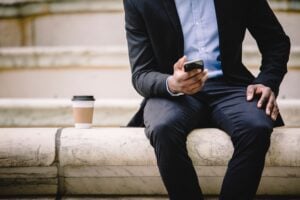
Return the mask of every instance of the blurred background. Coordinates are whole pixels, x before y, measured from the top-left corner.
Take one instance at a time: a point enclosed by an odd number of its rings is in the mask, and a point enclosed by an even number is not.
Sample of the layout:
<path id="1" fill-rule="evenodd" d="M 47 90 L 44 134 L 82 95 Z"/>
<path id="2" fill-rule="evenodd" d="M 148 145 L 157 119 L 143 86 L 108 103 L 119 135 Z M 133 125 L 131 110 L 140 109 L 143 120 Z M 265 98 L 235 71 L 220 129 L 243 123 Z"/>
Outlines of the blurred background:
<path id="1" fill-rule="evenodd" d="M 69 104 L 68 100 L 74 95 L 93 95 L 105 105 L 113 103 L 125 109 L 129 106 L 134 110 L 141 98 L 133 89 L 131 82 L 124 26 L 124 14 L 122 0 L 0 0 L 0 126 L 45 126 L 68 125 L 69 122 L 60 124 L 63 119 L 54 119 L 55 123 L 45 122 L 38 122 L 37 118 L 44 116 L 50 121 L 51 117 L 68 113 Z M 291 39 L 292 49 L 289 65 L 289 72 L 284 79 L 279 96 L 280 99 L 300 99 L 300 0 L 270 0 L 269 2 L 276 15 Z M 247 34 L 244 44 L 244 50 L 243 61 L 254 74 L 258 74 L 258 67 L 261 59 L 254 40 Z M 131 110 L 121 123 L 124 124 L 133 111 Z M 47 116 L 51 111 L 55 114 Z M 19 122 L 16 116 L 20 118 Z"/>

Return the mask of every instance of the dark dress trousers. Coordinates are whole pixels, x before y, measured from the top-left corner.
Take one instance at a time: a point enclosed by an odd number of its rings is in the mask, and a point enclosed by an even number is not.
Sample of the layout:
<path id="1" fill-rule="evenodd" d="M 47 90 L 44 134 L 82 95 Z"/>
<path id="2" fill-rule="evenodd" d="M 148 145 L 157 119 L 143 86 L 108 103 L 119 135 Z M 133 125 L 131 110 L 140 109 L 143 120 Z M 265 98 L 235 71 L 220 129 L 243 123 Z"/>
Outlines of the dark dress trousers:
<path id="1" fill-rule="evenodd" d="M 145 132 L 155 150 L 159 169 L 170 198 L 174 200 L 187 200 L 202 199 L 202 192 L 199 185 L 195 170 L 187 153 L 185 141 L 188 133 L 195 128 L 200 127 L 212 126 L 222 129 L 230 136 L 234 146 L 234 155 L 228 164 L 228 168 L 221 189 L 220 199 L 252 199 L 256 192 L 264 165 L 265 155 L 269 147 L 270 137 L 273 127 L 283 125 L 281 116 L 274 122 L 266 115 L 264 109 L 257 109 L 257 99 L 251 102 L 246 102 L 246 87 L 250 84 L 262 84 L 271 88 L 274 93 L 278 94 L 280 84 L 287 70 L 290 47 L 290 41 L 269 6 L 266 0 L 214 0 L 218 26 L 223 77 L 208 80 L 202 91 L 194 95 L 187 95 L 174 97 L 169 94 L 166 87 L 166 78 L 173 73 L 173 66 L 184 53 L 184 39 L 174 0 L 124 0 L 126 29 L 130 61 L 132 72 L 132 83 L 137 92 L 145 97 L 139 110 L 127 126 L 145 126 Z M 256 41 L 262 56 L 259 76 L 254 77 L 242 63 L 242 43 L 244 39 L 246 29 L 248 29 Z"/>

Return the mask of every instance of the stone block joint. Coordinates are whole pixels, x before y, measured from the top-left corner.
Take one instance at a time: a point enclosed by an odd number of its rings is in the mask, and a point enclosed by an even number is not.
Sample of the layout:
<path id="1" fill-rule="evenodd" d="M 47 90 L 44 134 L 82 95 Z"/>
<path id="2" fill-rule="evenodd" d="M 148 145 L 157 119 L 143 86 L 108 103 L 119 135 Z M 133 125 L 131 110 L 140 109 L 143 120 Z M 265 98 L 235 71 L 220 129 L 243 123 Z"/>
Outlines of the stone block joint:
<path id="1" fill-rule="evenodd" d="M 61 146 L 61 138 L 62 132 L 64 128 L 59 128 L 56 133 L 55 138 L 55 162 L 57 169 L 57 190 L 56 199 L 61 199 L 63 194 L 64 194 L 64 171 L 62 167 L 60 165 L 60 154 L 59 154 Z"/>

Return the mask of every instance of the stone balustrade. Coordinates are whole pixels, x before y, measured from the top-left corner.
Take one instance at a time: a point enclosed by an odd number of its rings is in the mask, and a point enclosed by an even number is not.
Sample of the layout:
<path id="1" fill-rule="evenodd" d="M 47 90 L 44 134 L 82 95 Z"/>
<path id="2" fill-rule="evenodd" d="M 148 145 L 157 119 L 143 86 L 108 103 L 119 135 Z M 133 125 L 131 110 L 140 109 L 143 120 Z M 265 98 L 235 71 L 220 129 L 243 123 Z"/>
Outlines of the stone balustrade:
<path id="1" fill-rule="evenodd" d="M 84 130 L 69 128 L 64 129 L 50 128 L 1 128 L 0 133 L 0 196 L 11 195 L 62 195 L 66 196 L 79 195 L 121 195 L 166 195 L 157 167 L 153 150 L 145 136 L 143 128 L 97 128 Z M 266 165 L 258 192 L 259 195 L 300 195 L 300 128 L 275 128 L 271 138 L 271 146 L 266 159 Z M 196 169 L 203 191 L 207 195 L 218 195 L 227 164 L 231 156 L 233 149 L 230 139 L 225 133 L 217 129 L 200 129 L 194 131 L 189 135 L 187 143 L 189 153 Z"/>
<path id="2" fill-rule="evenodd" d="M 90 47 L 49 47 L 12 47 L 0 48 L 0 69 L 10 70 L 21 69 L 50 69 L 73 68 L 80 68 L 84 69 L 88 68 L 101 69 L 129 69 L 128 51 L 126 46 L 118 45 L 120 46 L 113 45 L 108 46 Z M 257 47 L 258 46 L 246 45 L 243 50 L 243 60 L 245 65 L 252 69 L 258 69 L 261 61 L 261 56 Z M 292 46 L 290 58 L 288 65 L 289 69 L 300 70 L 300 46 Z"/>
<path id="3" fill-rule="evenodd" d="M 68 127 L 73 126 L 72 107 L 71 99 L 0 99 L 0 127 Z M 137 110 L 142 100 L 140 99 L 98 99 L 95 104 L 94 119 L 94 127 L 116 127 L 125 126 Z M 287 127 L 298 127 L 300 124 L 300 100 L 278 100 L 280 110 Z"/>

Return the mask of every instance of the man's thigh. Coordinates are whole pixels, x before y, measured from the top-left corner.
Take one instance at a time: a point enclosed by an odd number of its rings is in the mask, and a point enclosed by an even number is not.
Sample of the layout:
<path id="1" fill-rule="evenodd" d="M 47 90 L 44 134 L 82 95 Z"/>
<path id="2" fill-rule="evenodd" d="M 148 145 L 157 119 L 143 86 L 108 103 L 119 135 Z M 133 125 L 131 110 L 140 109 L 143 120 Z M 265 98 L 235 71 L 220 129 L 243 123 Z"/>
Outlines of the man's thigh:
<path id="1" fill-rule="evenodd" d="M 187 135 L 190 131 L 198 127 L 205 126 L 207 123 L 209 114 L 208 110 L 208 106 L 199 100 L 195 99 L 194 97 L 185 95 L 186 96 L 175 97 L 171 99 L 161 98 L 151 98 L 147 100 L 146 105 L 144 109 L 144 122 L 146 129 L 146 135 L 147 133 L 147 129 L 154 129 L 157 127 L 166 126 L 176 131 Z M 149 135 L 146 136 L 149 137 Z"/>
<path id="2" fill-rule="evenodd" d="M 226 132 L 233 138 L 244 132 L 248 129 L 253 129 L 258 127 L 263 128 L 270 130 L 274 127 L 274 123 L 270 117 L 266 114 L 265 109 L 258 108 L 257 105 L 258 100 L 257 98 L 251 101 L 250 102 L 246 100 L 246 87 L 241 87 L 235 86 L 231 87 L 227 86 L 223 88 L 225 92 L 223 97 L 219 97 L 212 107 L 212 119 L 214 123 L 217 127 L 222 129 Z"/>

